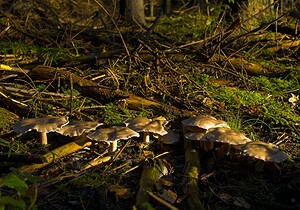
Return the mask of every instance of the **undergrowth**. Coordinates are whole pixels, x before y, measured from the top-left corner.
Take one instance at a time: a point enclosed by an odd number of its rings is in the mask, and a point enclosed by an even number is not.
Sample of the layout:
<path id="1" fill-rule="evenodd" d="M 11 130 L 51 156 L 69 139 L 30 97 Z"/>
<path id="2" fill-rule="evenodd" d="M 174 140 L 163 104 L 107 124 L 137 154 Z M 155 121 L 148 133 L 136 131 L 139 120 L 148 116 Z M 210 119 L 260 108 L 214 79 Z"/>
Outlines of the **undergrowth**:
<path id="1" fill-rule="evenodd" d="M 209 83 L 209 80 L 214 78 L 206 74 L 199 76 L 194 76 L 193 79 L 196 83 L 205 89 L 212 100 L 218 103 L 223 103 L 223 109 L 227 110 L 226 112 L 236 113 L 238 111 L 254 118 L 258 117 L 260 119 L 268 123 L 273 124 L 289 125 L 300 122 L 300 118 L 297 112 L 297 110 L 288 100 L 291 95 L 290 93 L 299 90 L 300 86 L 298 80 L 291 78 L 270 78 L 263 76 L 252 76 L 248 82 L 248 86 L 253 86 L 256 88 L 249 89 L 241 87 L 230 87 L 222 85 Z M 189 90 L 194 89 L 193 84 L 186 88 Z"/>

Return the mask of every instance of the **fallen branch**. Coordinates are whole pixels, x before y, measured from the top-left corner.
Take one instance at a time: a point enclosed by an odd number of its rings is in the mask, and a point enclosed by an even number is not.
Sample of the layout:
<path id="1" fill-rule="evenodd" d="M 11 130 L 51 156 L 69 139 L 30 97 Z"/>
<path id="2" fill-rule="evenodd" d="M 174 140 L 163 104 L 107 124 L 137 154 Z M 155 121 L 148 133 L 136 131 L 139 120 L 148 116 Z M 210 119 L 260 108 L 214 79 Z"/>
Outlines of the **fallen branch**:
<path id="1" fill-rule="evenodd" d="M 63 69 L 60 69 L 47 66 L 37 66 L 29 72 L 29 75 L 34 78 L 43 79 L 56 79 L 59 77 L 63 79 L 68 82 L 72 81 L 75 88 L 83 95 L 94 99 L 100 102 L 106 102 L 110 101 L 115 100 L 125 99 L 127 104 L 130 109 L 140 110 L 148 107 L 153 108 L 160 112 L 163 111 L 174 115 L 185 116 L 192 116 L 194 113 L 188 110 L 181 110 L 174 106 L 162 104 L 158 102 L 149 100 L 135 95 L 128 92 L 104 86 L 89 80 L 83 78 Z"/>
<path id="2" fill-rule="evenodd" d="M 88 162 L 84 167 L 80 169 L 81 172 L 86 170 L 92 167 L 94 167 L 101 164 L 109 161 L 110 159 L 111 161 L 112 156 L 108 156 L 100 157 L 101 156 L 97 157 L 94 159 Z"/>
<path id="3" fill-rule="evenodd" d="M 241 57 L 237 58 L 229 58 L 227 61 L 231 66 L 234 69 L 240 72 L 246 71 L 248 74 L 252 75 L 256 75 L 273 76 L 287 72 L 285 71 L 287 70 L 275 68 L 271 69 L 261 65 L 260 64 L 252 63 L 243 58 L 239 58 Z"/>
<path id="4" fill-rule="evenodd" d="M 73 153 L 84 148 L 85 147 L 89 146 L 93 143 L 84 136 L 80 136 L 82 137 L 77 140 L 76 140 L 73 142 L 68 143 L 49 152 L 42 156 L 45 160 L 45 163 L 26 165 L 22 166 L 17 169 L 21 171 L 31 173 L 50 164 L 58 159 Z"/>
<path id="5" fill-rule="evenodd" d="M 282 44 L 278 46 L 270 47 L 267 49 L 268 51 L 274 53 L 280 50 L 287 49 L 294 47 L 298 47 L 300 44 L 300 40 L 291 40 L 293 41 L 289 41 Z"/>
<path id="6" fill-rule="evenodd" d="M 0 105 L 6 109 L 16 114 L 21 117 L 27 117 L 31 109 L 30 107 L 23 103 L 14 99 L 13 99 L 5 94 L 5 93 L 0 91 Z"/>

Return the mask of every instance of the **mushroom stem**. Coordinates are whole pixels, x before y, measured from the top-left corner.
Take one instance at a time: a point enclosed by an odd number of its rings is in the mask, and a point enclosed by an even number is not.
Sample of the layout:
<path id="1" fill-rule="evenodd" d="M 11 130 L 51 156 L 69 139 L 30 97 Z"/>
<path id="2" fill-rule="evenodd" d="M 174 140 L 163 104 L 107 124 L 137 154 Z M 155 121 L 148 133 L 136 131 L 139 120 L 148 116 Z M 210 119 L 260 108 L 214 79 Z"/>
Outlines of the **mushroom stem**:
<path id="1" fill-rule="evenodd" d="M 218 148 L 216 156 L 219 158 L 222 158 L 229 153 L 231 147 L 229 143 L 225 143 L 220 147 Z"/>
<path id="2" fill-rule="evenodd" d="M 110 142 L 110 145 L 109 152 L 115 152 L 117 149 L 117 140 Z"/>
<path id="3" fill-rule="evenodd" d="M 145 143 L 149 143 L 150 141 L 150 133 L 148 132 L 144 132 L 143 135 L 143 142 Z"/>
<path id="4" fill-rule="evenodd" d="M 200 141 L 200 147 L 206 152 L 213 150 L 214 143 L 213 142 L 208 140 L 209 141 Z"/>
<path id="5" fill-rule="evenodd" d="M 40 136 L 41 144 L 43 145 L 47 145 L 48 144 L 47 139 L 47 132 L 40 132 Z"/>

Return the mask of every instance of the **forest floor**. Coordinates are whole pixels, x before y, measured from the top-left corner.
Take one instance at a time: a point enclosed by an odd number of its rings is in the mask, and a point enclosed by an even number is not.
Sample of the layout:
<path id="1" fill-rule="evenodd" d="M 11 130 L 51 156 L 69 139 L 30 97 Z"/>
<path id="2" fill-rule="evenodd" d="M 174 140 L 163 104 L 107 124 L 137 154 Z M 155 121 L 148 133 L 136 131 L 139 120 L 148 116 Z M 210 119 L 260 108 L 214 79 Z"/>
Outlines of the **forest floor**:
<path id="1" fill-rule="evenodd" d="M 134 209 L 141 176 L 145 167 L 155 165 L 159 159 L 167 165 L 168 172 L 155 185 L 153 192 L 170 201 L 174 209 L 189 209 L 186 176 L 185 154 L 181 121 L 192 116 L 207 114 L 225 121 L 234 129 L 243 133 L 252 140 L 258 140 L 275 144 L 290 157 L 286 162 L 270 165 L 266 164 L 262 170 L 258 168 L 259 161 L 232 148 L 226 157 L 218 158 L 214 151 L 204 152 L 199 149 L 201 167 L 197 183 L 200 190 L 201 202 L 206 209 L 300 209 L 300 135 L 299 131 L 300 119 L 299 113 L 300 67 L 298 37 L 273 31 L 270 23 L 258 30 L 246 31 L 240 22 L 229 24 L 222 20 L 199 15 L 198 8 L 178 8 L 169 16 L 160 17 L 146 27 L 135 24 L 125 25 L 124 20 L 115 19 L 103 10 L 97 12 L 98 5 L 86 3 L 63 6 L 57 12 L 45 8 L 59 8 L 51 1 L 43 4 L 30 0 L 31 9 L 20 3 L 7 8 L 3 5 L 0 39 L 1 64 L 0 87 L 0 151 L 1 155 L 0 170 L 0 209 L 4 204 L 11 209 Z M 44 155 L 75 140 L 55 133 L 48 134 L 49 145 L 44 146 L 39 143 L 37 132 L 32 131 L 21 136 L 12 131 L 12 125 L 24 118 L 39 117 L 48 115 L 57 116 L 69 115 L 70 120 L 97 121 L 107 126 L 122 125 L 125 120 L 140 116 L 151 118 L 162 116 L 169 120 L 168 127 L 180 136 L 181 141 L 167 146 L 153 137 L 150 144 L 143 148 L 139 138 L 134 138 L 127 142 L 119 142 L 119 153 L 108 159 L 100 159 L 107 156 L 107 145 L 94 143 L 82 146 L 80 150 L 56 159 L 49 164 L 29 169 L 33 163 L 22 158 L 15 161 L 6 161 L 10 155 Z M 169 209 L 155 196 L 144 209 Z M 294 22 L 283 16 L 279 23 L 290 28 Z M 102 160 L 95 166 L 91 166 L 91 160 Z"/>

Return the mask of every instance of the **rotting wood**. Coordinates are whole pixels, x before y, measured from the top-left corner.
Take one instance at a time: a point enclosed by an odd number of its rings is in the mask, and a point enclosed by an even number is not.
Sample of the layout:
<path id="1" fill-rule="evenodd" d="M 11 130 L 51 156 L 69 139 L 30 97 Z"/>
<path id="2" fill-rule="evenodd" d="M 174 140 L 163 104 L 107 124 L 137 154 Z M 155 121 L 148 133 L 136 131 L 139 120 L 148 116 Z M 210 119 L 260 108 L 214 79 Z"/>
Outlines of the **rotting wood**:
<path id="1" fill-rule="evenodd" d="M 244 71 L 251 75 L 257 75 L 270 76 L 274 76 L 285 73 L 287 71 L 283 69 L 277 69 L 279 68 L 273 69 L 271 71 L 271 69 L 259 64 L 254 63 L 250 62 L 245 59 L 240 57 L 238 58 L 233 57 L 228 59 L 222 60 L 228 63 L 231 67 L 232 68 L 240 72 Z"/>
<path id="2" fill-rule="evenodd" d="M 269 47 L 267 50 L 270 52 L 274 53 L 280 50 L 292 48 L 294 47 L 298 47 L 300 44 L 300 40 L 292 40 L 287 42 L 286 42 L 280 45 L 272 47 Z"/>
<path id="3" fill-rule="evenodd" d="M 16 114 L 21 117 L 27 117 L 31 109 L 30 107 L 23 103 L 13 99 L 8 96 L 3 92 L 0 91 L 0 105 L 10 111 Z"/>

